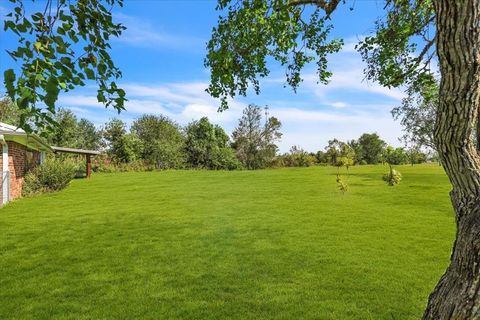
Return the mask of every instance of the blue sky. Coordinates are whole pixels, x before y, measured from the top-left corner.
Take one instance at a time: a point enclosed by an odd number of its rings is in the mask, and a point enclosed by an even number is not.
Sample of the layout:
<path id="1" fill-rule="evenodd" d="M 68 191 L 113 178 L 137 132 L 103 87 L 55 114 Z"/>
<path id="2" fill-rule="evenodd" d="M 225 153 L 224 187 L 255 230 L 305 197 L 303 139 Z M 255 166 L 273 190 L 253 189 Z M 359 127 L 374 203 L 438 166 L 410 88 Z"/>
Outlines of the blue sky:
<path id="1" fill-rule="evenodd" d="M 235 126 L 243 108 L 249 103 L 269 106 L 271 115 L 278 117 L 283 125 L 282 131 L 284 135 L 279 144 L 281 151 L 287 151 L 293 145 L 298 145 L 310 151 L 323 150 L 328 140 L 335 137 L 344 140 L 354 139 L 364 132 L 376 132 L 390 144 L 400 145 L 398 138 L 401 134 L 401 128 L 398 122 L 393 121 L 389 110 L 400 103 L 403 93 L 398 90 L 389 90 L 376 84 L 364 81 L 363 71 L 364 65 L 354 47 L 358 39 L 372 32 L 374 19 L 382 14 L 383 1 L 347 1 L 333 17 L 334 28 L 332 36 L 342 38 L 346 41 L 342 52 L 330 57 L 330 68 L 334 74 L 328 86 L 317 84 L 313 65 L 304 71 L 304 81 L 296 94 L 289 88 L 284 88 L 284 70 L 274 65 L 270 77 L 262 81 L 262 93 L 236 99 L 231 103 L 231 109 L 220 113 L 216 112 L 219 102 L 205 94 L 209 79 L 209 72 L 204 66 L 205 46 L 218 15 L 215 9 L 216 1 L 188 0 L 126 0 L 124 7 L 115 11 L 115 18 L 128 28 L 121 38 L 114 40 L 112 55 L 123 72 L 123 78 L 119 82 L 127 92 L 127 110 L 119 115 L 113 109 L 106 109 L 96 102 L 96 93 L 94 83 L 60 97 L 58 105 L 72 110 L 80 117 L 87 118 L 99 126 L 115 116 L 129 123 L 144 113 L 165 114 L 182 125 L 206 115 L 212 122 L 220 124 L 229 134 Z M 16 46 L 15 39 L 0 31 L 0 64 L 2 70 L 15 66 L 4 50 Z M 3 0 L 0 4 L 0 16 L 8 12 L 9 4 Z M 353 4 L 354 10 L 349 9 Z"/>

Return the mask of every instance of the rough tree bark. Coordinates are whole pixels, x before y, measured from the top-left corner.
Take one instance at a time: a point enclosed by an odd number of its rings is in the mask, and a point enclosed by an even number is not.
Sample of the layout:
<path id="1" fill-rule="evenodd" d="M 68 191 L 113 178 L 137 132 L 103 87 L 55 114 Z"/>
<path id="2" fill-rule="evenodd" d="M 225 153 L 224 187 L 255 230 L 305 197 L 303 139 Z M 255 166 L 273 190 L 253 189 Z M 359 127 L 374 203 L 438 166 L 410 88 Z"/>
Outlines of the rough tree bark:
<path id="1" fill-rule="evenodd" d="M 437 23 L 437 48 L 442 78 L 440 88 L 440 99 L 435 132 L 435 142 L 443 165 L 452 185 L 451 198 L 456 214 L 457 234 L 450 265 L 430 296 L 423 319 L 434 320 L 453 319 L 458 320 L 469 319 L 480 319 L 480 160 L 475 140 L 480 102 L 480 0 L 434 0 Z"/>

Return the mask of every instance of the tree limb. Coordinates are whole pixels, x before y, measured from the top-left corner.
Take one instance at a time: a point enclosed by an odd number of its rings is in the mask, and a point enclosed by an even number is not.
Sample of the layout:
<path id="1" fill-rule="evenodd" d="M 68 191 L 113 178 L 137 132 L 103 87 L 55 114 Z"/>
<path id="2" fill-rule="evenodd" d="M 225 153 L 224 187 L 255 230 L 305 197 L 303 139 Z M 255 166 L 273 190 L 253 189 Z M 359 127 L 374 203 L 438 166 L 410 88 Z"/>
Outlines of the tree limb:
<path id="1" fill-rule="evenodd" d="M 321 8 L 325 11 L 326 15 L 329 16 L 336 8 L 340 2 L 340 0 L 329 0 L 331 1 L 323 0 L 293 0 L 288 3 L 288 7 L 295 6 L 306 5 L 310 4 L 315 5 Z"/>

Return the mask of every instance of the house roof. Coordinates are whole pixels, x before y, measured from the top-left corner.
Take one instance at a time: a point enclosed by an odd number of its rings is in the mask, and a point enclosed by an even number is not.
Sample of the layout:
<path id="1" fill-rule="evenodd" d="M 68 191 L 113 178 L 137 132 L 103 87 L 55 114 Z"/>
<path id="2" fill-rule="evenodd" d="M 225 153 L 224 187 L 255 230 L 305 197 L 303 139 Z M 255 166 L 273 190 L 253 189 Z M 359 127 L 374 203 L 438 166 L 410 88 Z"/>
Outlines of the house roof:
<path id="1" fill-rule="evenodd" d="M 77 154 L 94 155 L 100 155 L 101 153 L 101 152 L 93 150 L 78 149 L 61 147 L 52 146 L 51 148 L 56 152 L 73 153 Z"/>
<path id="2" fill-rule="evenodd" d="M 27 133 L 24 130 L 15 126 L 0 122 L 0 131 L 16 132 L 21 133 Z"/>
<path id="3" fill-rule="evenodd" d="M 6 141 L 12 141 L 26 146 L 31 149 L 39 151 L 46 151 L 53 152 L 53 150 L 42 138 L 35 134 L 30 134 L 26 133 L 23 129 L 4 123 L 0 122 L 0 136 Z"/>

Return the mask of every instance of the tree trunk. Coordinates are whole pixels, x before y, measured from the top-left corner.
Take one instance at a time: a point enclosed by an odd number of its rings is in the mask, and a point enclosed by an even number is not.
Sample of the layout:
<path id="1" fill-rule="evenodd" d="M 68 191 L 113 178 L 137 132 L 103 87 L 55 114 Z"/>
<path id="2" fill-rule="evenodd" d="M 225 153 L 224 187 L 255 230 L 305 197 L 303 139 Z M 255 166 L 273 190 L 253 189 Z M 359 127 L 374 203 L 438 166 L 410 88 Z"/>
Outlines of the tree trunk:
<path id="1" fill-rule="evenodd" d="M 450 265 L 430 296 L 423 319 L 435 320 L 452 319 L 458 320 L 469 319 L 480 319 L 480 170 L 480 161 L 476 146 L 475 135 L 477 128 L 480 91 L 480 37 L 479 33 L 480 15 L 480 0 L 435 0 L 435 7 L 437 23 L 437 49 L 442 77 L 440 87 L 440 98 L 435 131 L 435 142 L 443 165 L 452 185 L 451 197 L 456 216 L 457 234 L 451 257 Z"/>

